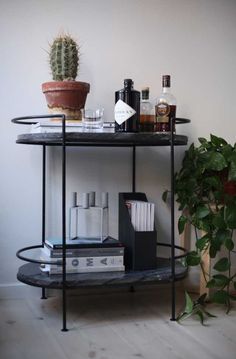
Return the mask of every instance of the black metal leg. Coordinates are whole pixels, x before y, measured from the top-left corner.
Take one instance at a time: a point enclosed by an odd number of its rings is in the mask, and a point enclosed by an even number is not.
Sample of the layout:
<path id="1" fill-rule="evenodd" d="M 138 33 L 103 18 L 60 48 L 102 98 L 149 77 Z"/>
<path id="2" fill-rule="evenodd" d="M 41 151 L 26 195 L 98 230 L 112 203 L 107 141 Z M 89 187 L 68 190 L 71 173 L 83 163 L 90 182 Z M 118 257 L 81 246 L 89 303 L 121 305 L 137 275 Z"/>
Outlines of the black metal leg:
<path id="1" fill-rule="evenodd" d="M 46 147 L 47 146 L 43 145 L 43 149 L 42 168 L 42 245 L 44 244 L 45 240 L 45 225 L 46 213 L 45 215 L 46 209 Z"/>
<path id="2" fill-rule="evenodd" d="M 136 148 L 137 147 L 133 146 L 132 159 L 132 192 L 136 192 Z"/>
<path id="3" fill-rule="evenodd" d="M 63 260 L 62 269 L 62 317 L 63 315 L 62 331 L 67 331 L 67 322 L 66 318 L 67 314 L 66 291 L 66 147 L 65 134 L 66 136 L 65 129 L 65 115 L 62 120 L 62 242 L 63 246 L 62 255 Z"/>
<path id="4" fill-rule="evenodd" d="M 42 292 L 41 299 L 47 299 L 46 293 L 46 289 L 44 288 L 42 288 Z"/>
<path id="5" fill-rule="evenodd" d="M 47 146 L 43 145 L 42 162 L 42 245 L 44 245 L 45 241 L 45 232 L 46 224 L 45 226 L 46 212 L 46 147 Z M 42 299 L 47 299 L 45 288 L 42 288 L 41 300 Z"/>
<path id="6" fill-rule="evenodd" d="M 62 293 L 62 306 L 63 314 L 62 312 L 63 318 L 62 317 L 63 324 L 62 322 L 62 327 L 61 331 L 65 332 L 68 331 L 67 326 L 67 307 L 66 298 L 67 300 L 66 295 L 66 288 L 63 288 Z"/>
<path id="7" fill-rule="evenodd" d="M 174 321 L 176 320 L 176 299 L 175 278 L 175 203 L 174 198 L 175 194 L 174 181 L 174 119 L 170 118 L 171 124 L 171 147 L 170 151 L 171 163 L 171 275 L 172 273 L 171 278 L 172 278 L 171 283 L 171 295 L 172 301 L 171 305 L 172 309 L 171 314 L 171 320 Z"/>

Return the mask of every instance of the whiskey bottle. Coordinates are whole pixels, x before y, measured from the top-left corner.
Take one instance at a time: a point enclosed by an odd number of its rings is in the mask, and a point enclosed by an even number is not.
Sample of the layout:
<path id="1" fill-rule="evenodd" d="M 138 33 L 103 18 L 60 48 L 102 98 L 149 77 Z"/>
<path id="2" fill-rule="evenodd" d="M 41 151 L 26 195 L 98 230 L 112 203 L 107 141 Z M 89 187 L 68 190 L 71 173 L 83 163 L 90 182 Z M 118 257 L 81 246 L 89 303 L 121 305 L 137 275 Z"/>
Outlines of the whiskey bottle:
<path id="1" fill-rule="evenodd" d="M 133 81 L 130 79 L 124 79 L 124 88 L 120 90 L 115 92 L 115 108 L 114 112 L 115 118 L 115 132 L 137 132 L 139 127 L 140 111 L 140 92 L 133 89 Z"/>
<path id="2" fill-rule="evenodd" d="M 171 94 L 171 80 L 170 75 L 164 75 L 162 78 L 162 91 L 161 95 L 157 98 L 155 109 L 156 121 L 156 132 L 169 132 L 171 131 L 170 120 L 171 118 L 175 118 L 176 114 L 176 101 L 175 97 Z"/>
<path id="3" fill-rule="evenodd" d="M 153 132 L 154 130 L 155 116 L 154 112 L 154 108 L 152 104 L 149 99 L 149 87 L 146 87 L 141 90 L 141 94 L 140 113 L 140 123 L 139 130 L 142 132 Z"/>

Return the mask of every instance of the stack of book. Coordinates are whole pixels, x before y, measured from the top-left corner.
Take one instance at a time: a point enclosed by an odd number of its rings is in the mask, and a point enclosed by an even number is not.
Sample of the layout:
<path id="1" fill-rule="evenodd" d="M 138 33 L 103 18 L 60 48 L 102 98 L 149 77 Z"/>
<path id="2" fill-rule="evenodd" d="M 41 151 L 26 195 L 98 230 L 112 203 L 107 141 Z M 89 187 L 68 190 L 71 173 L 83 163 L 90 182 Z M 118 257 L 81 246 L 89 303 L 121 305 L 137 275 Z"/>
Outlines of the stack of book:
<path id="1" fill-rule="evenodd" d="M 126 200 L 126 205 L 128 209 L 132 225 L 133 225 L 135 231 L 153 231 L 154 229 L 154 211 L 155 207 L 154 203 L 136 200 Z"/>
<path id="2" fill-rule="evenodd" d="M 123 271 L 125 270 L 124 263 L 124 247 L 122 243 L 110 237 L 103 242 L 92 241 L 76 239 L 66 241 L 66 273 L 81 273 L 100 272 Z M 46 239 L 44 246 L 41 250 L 41 260 L 48 262 L 52 262 L 52 264 L 41 264 L 40 268 L 42 272 L 45 272 L 49 274 L 62 274 L 62 243 L 61 239 L 54 238 L 50 239 Z"/>
<path id="3" fill-rule="evenodd" d="M 62 132 L 62 123 L 60 120 L 56 120 L 46 121 L 45 120 L 32 125 L 31 126 L 31 133 L 49 133 Z M 83 132 L 83 125 L 81 121 L 72 121 L 68 120 L 67 122 L 66 120 L 66 132 Z M 114 132 L 114 126 L 115 128 L 114 122 L 104 122 L 103 126 L 104 132 Z"/>

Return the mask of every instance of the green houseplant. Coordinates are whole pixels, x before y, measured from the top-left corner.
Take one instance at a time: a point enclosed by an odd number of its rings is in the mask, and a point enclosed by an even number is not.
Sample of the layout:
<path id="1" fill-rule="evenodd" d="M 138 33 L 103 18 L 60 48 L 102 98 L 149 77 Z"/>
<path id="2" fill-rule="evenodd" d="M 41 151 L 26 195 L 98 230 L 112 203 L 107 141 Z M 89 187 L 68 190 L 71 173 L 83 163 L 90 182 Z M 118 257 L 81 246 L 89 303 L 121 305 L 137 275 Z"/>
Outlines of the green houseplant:
<path id="1" fill-rule="evenodd" d="M 80 56 L 79 52 L 79 48 L 75 40 L 69 35 L 61 35 L 54 39 L 54 40 L 50 46 L 49 59 L 53 81 L 44 83 L 42 85 L 42 90 L 45 95 L 48 107 L 51 113 L 62 113 L 66 115 L 66 119 L 73 120 L 80 120 L 81 116 L 80 111 L 85 105 L 87 95 L 89 92 L 90 86 L 88 83 L 76 81 L 79 65 Z"/>
<path id="2" fill-rule="evenodd" d="M 175 190 L 176 200 L 182 213 L 178 221 L 178 227 L 180 235 L 184 230 L 185 226 L 188 222 L 194 227 L 196 236 L 195 245 L 195 249 L 187 254 L 186 260 L 186 264 L 190 266 L 201 265 L 202 256 L 207 249 L 211 258 L 215 258 L 215 262 L 212 274 L 208 273 L 204 273 L 204 277 L 206 281 L 206 287 L 214 289 L 212 294 L 210 300 L 214 302 L 226 305 L 228 312 L 230 309 L 232 300 L 236 300 L 236 296 L 232 289 L 236 290 L 236 273 L 232 273 L 232 259 L 234 252 L 234 234 L 236 227 L 236 144 L 232 145 L 223 139 L 217 136 L 211 135 L 209 140 L 203 138 L 199 138 L 200 145 L 196 147 L 193 143 L 186 152 L 182 163 L 182 167 L 175 175 Z M 188 310 L 193 308 L 193 303 L 189 305 L 190 301 L 188 297 Z M 166 190 L 163 195 L 163 200 L 166 200 L 167 194 Z"/>

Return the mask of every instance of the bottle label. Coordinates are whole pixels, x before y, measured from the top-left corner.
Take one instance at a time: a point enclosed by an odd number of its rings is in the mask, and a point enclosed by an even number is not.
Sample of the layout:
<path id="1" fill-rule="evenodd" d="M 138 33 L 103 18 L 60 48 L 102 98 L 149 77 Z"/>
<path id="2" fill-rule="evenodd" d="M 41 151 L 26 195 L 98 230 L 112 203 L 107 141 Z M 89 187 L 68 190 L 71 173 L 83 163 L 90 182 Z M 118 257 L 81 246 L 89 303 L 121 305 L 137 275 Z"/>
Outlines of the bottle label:
<path id="1" fill-rule="evenodd" d="M 123 101 L 119 99 L 115 105 L 114 112 L 115 121 L 120 125 L 134 115 L 136 112 L 135 110 Z"/>
<path id="2" fill-rule="evenodd" d="M 158 103 L 156 107 L 156 121 L 158 122 L 167 123 L 169 122 L 170 106 L 166 103 L 165 103 L 161 102 L 163 103 Z"/>

